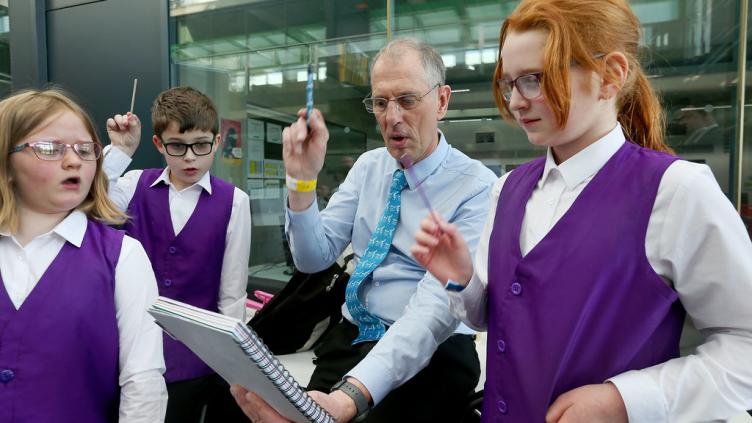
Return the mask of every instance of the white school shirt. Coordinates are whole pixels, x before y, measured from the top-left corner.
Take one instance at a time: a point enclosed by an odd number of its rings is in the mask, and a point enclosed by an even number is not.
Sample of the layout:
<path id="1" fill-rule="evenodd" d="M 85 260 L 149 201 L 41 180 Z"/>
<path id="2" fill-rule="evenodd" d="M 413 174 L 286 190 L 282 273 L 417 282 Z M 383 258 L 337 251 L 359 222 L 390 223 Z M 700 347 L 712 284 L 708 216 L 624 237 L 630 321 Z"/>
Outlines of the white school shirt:
<path id="1" fill-rule="evenodd" d="M 231 214 L 227 228 L 218 299 L 218 308 L 220 313 L 245 321 L 248 277 L 248 267 L 251 237 L 251 221 L 249 196 L 235 186 L 233 197 Z M 109 179 L 108 197 L 122 210 L 126 210 L 135 193 L 142 170 L 133 170 L 118 178 L 131 162 L 131 158 L 120 149 L 107 146 L 105 150 L 104 170 Z M 200 180 L 179 192 L 169 180 L 169 168 L 165 168 L 160 176 L 151 186 L 164 181 L 169 187 L 169 200 L 170 214 L 174 232 L 177 236 L 184 227 L 195 209 L 202 191 L 212 192 L 209 172 L 205 173 Z"/>
<path id="2" fill-rule="evenodd" d="M 151 423 L 164 421 L 167 402 L 167 392 L 163 375 L 165 368 L 162 345 L 162 331 L 146 311 L 158 296 L 156 281 L 150 262 L 141 244 L 132 238 L 125 235 L 115 271 L 115 290 L 114 294 L 119 340 L 119 382 L 121 389 L 120 395 L 119 418 L 120 423 Z M 22 247 L 11 234 L 0 232 L 0 271 L 5 287 L 14 306 L 18 310 L 67 241 L 77 247 L 81 246 L 87 227 L 87 217 L 82 211 L 74 211 L 49 232 L 38 236 Z"/>
<path id="3" fill-rule="evenodd" d="M 675 359 L 646 369 L 627 372 L 609 379 L 618 389 L 625 403 L 630 422 L 678 422 L 723 421 L 752 407 L 752 244 L 739 215 L 722 192 L 708 166 L 684 161 L 677 161 L 669 166 L 660 183 L 646 233 L 646 253 L 653 270 L 676 290 L 689 319 L 706 339 L 691 355 Z M 540 241 L 566 212 L 601 167 L 615 154 L 626 140 L 618 123 L 610 133 L 557 167 L 549 148 L 543 174 L 526 206 L 520 234 L 520 247 L 524 256 Z M 475 273 L 467 287 L 459 293 L 449 292 L 451 312 L 478 331 L 487 329 L 486 307 L 489 241 L 500 193 L 508 173 L 494 185 L 489 214 L 477 248 L 475 260 Z"/>

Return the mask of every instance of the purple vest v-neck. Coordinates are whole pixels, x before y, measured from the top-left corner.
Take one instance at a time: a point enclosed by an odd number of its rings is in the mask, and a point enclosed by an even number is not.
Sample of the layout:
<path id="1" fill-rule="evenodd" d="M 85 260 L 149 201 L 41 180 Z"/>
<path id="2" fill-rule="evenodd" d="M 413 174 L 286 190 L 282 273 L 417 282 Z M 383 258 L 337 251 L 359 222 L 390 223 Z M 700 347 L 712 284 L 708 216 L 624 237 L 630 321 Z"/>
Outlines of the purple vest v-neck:
<path id="1" fill-rule="evenodd" d="M 66 242 L 19 309 L 15 309 L 0 278 L 0 423 L 72 422 L 81 423 L 102 423 L 116 420 L 118 413 L 119 383 L 119 338 L 114 297 L 115 273 L 124 233 L 89 219 L 80 249 Z"/>
<path id="2" fill-rule="evenodd" d="M 517 168 L 508 177 L 500 195 L 489 247 L 487 376 L 482 417 L 483 422 L 542 422 L 549 405 L 561 394 L 582 385 L 602 383 L 608 378 L 630 370 L 646 368 L 677 356 L 684 311 L 675 292 L 654 272 L 647 259 L 645 245 L 647 227 L 662 176 L 676 157 L 642 148 L 627 141 L 591 180 L 570 208 L 535 247 L 523 258 L 520 249 L 520 232 L 526 205 L 543 172 L 545 158 L 539 159 Z"/>
<path id="3" fill-rule="evenodd" d="M 212 195 L 202 189 L 197 205 L 185 226 L 176 237 L 174 233 L 169 204 L 169 185 L 162 183 L 151 186 L 162 173 L 162 169 L 149 169 L 143 171 L 128 209 L 129 219 L 125 226 L 127 233 L 142 243 L 152 263 L 160 295 L 216 312 L 218 308 L 218 298 L 227 229 L 231 215 L 234 186 L 211 175 Z M 165 335 L 164 340 L 164 355 L 166 366 L 165 379 L 168 383 L 195 378 L 214 372 L 183 344 Z"/>

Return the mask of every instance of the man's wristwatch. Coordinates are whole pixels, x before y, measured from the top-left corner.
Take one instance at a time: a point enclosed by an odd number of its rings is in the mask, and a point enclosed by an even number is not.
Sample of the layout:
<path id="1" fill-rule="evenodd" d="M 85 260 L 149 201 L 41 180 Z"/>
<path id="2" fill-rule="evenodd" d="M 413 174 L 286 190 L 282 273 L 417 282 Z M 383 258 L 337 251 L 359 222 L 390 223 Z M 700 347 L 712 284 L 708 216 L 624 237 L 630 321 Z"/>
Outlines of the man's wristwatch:
<path id="1" fill-rule="evenodd" d="M 343 379 L 338 382 L 332 387 L 331 391 L 340 390 L 350 397 L 354 402 L 356 407 L 357 413 L 354 421 L 366 415 L 372 405 L 361 390 L 355 385 Z"/>

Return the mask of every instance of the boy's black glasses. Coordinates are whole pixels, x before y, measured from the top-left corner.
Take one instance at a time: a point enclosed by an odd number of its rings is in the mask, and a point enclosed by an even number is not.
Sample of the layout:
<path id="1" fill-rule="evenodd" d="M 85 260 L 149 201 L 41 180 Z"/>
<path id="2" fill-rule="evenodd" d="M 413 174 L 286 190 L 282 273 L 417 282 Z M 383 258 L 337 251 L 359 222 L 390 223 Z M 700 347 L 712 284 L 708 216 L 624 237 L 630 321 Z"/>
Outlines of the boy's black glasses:
<path id="1" fill-rule="evenodd" d="M 163 145 L 167 154 L 174 157 L 181 157 L 185 155 L 189 147 L 195 156 L 204 156 L 209 154 L 213 151 L 214 142 L 198 142 L 193 144 L 175 143 L 163 143 Z"/>
<path id="2" fill-rule="evenodd" d="M 540 84 L 542 72 L 533 73 L 522 75 L 514 79 L 500 79 L 496 81 L 503 97 L 506 102 L 510 102 L 511 100 L 513 89 L 516 87 L 520 95 L 527 100 L 532 100 L 539 97 L 542 94 Z"/>
<path id="3" fill-rule="evenodd" d="M 423 98 L 436 88 L 443 84 L 438 83 L 432 87 L 432 88 L 422 95 L 412 94 L 407 94 L 395 97 L 392 99 L 377 97 L 365 97 L 362 101 L 368 113 L 381 114 L 385 112 L 388 106 L 389 102 L 394 101 L 397 103 L 402 110 L 410 110 L 415 108 L 422 98 Z"/>
<path id="4" fill-rule="evenodd" d="M 11 149 L 10 154 L 22 151 L 30 147 L 38 159 L 48 161 L 53 161 L 62 160 L 65 154 L 67 148 L 71 148 L 82 160 L 89 161 L 94 161 L 100 158 L 102 153 L 102 148 L 101 144 L 94 142 L 86 142 L 70 144 L 57 141 L 37 141 L 39 142 L 23 143 Z"/>

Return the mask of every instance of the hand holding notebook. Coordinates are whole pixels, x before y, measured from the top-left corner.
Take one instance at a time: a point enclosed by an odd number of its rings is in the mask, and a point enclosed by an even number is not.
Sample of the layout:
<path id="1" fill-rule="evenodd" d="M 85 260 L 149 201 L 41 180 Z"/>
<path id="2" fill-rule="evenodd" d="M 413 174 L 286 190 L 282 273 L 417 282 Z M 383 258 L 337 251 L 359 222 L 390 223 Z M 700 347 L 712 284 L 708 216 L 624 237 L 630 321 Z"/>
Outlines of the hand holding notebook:
<path id="1" fill-rule="evenodd" d="M 260 397 L 256 394 L 247 390 L 239 385 L 233 385 L 230 390 L 235 400 L 245 414 L 254 422 L 277 423 L 289 423 L 290 421 L 283 417 L 273 408 Z M 352 419 L 357 415 L 357 407 L 345 405 L 352 402 L 350 397 L 338 390 L 336 390 L 329 394 L 318 391 L 309 391 L 308 393 L 313 399 L 330 413 L 337 422 L 361 421 Z M 337 392 L 341 394 L 340 398 L 335 399 Z"/>
<path id="2" fill-rule="evenodd" d="M 148 311 L 168 334 L 183 343 L 230 384 L 238 384 L 258 394 L 281 415 L 294 422 L 334 423 L 334 419 L 307 394 L 271 353 L 256 334 L 242 322 L 236 319 L 188 305 L 165 297 L 160 297 Z"/>

